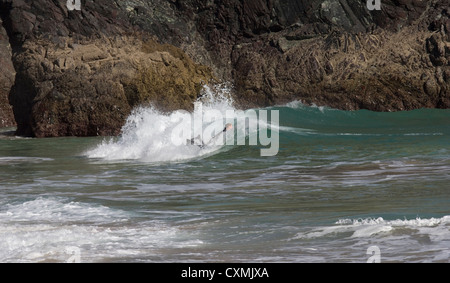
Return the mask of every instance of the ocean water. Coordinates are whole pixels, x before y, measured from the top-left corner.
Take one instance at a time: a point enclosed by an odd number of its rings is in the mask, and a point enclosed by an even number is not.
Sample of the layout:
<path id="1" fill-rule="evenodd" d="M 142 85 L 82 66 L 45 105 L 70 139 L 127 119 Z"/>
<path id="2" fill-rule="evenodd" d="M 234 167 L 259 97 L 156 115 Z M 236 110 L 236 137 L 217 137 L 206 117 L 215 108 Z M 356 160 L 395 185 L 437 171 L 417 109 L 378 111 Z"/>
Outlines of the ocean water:
<path id="1" fill-rule="evenodd" d="M 374 260 L 385 262 L 450 262 L 450 110 L 425 109 L 407 112 L 381 113 L 366 111 L 349 112 L 320 107 L 308 107 L 296 101 L 286 105 L 254 110 L 259 114 L 262 110 L 279 112 L 279 124 L 268 130 L 267 125 L 252 129 L 250 120 L 245 126 L 234 123 L 233 134 L 225 133 L 225 145 L 216 145 L 205 148 L 173 142 L 174 129 L 186 122 L 181 119 L 190 115 L 181 111 L 163 115 L 150 107 L 137 109 L 129 118 L 120 137 L 31 139 L 12 136 L 11 129 L 2 129 L 0 135 L 0 262 L 354 262 L 361 263 Z M 262 145 L 250 145 L 250 139 L 265 130 L 279 137 L 279 150 L 275 156 L 261 156 Z M 234 109 L 230 100 L 215 98 L 203 104 L 203 112 L 214 109 L 221 113 Z M 222 128 L 226 120 L 206 116 L 200 127 Z M 244 133 L 247 144 L 238 146 L 236 140 L 239 132 Z"/>

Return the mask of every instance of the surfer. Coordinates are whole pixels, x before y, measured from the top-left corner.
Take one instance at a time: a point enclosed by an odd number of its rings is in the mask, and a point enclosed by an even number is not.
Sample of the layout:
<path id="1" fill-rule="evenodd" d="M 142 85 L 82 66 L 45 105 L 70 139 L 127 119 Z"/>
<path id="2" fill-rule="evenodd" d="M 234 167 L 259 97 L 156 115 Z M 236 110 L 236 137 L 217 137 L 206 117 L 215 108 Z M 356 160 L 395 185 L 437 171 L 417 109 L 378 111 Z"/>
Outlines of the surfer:
<path id="1" fill-rule="evenodd" d="M 205 142 L 201 139 L 200 135 L 195 138 L 193 138 L 189 140 L 187 140 L 188 145 L 196 145 L 200 147 L 201 148 L 203 148 L 210 145 L 215 141 L 221 136 L 229 130 L 230 130 L 233 128 L 232 124 L 228 123 L 229 124 L 226 124 L 223 130 L 215 135 L 211 139 L 208 143 L 203 143 Z M 196 143 L 197 141 L 197 145 Z"/>

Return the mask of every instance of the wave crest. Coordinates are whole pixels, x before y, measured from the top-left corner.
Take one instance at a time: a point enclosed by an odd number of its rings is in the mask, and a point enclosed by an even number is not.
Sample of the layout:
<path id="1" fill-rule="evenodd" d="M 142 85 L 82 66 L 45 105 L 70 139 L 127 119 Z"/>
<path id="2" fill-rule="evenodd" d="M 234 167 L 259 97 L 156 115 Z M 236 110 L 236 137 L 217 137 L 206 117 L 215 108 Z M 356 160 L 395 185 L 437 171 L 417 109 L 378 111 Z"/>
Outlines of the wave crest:
<path id="1" fill-rule="evenodd" d="M 180 144 L 172 142 L 174 138 L 173 133 L 180 128 L 196 133 L 195 124 L 189 123 L 195 114 L 182 110 L 175 111 L 169 114 L 163 113 L 151 106 L 149 107 L 137 107 L 128 118 L 122 129 L 122 135 L 117 138 L 111 138 L 101 141 L 103 142 L 85 154 L 90 158 L 96 158 L 108 160 L 138 160 L 148 162 L 160 162 L 186 160 L 199 157 L 206 156 L 220 149 L 220 146 L 215 146 L 204 148 L 188 145 L 185 142 Z M 204 87 L 201 98 L 199 100 L 203 105 L 203 113 L 213 109 L 223 114 L 228 110 L 234 110 L 233 103 L 228 86 Z M 217 133 L 223 128 L 223 120 L 219 119 L 215 120 L 214 117 L 205 117 L 200 127 L 212 127 Z"/>

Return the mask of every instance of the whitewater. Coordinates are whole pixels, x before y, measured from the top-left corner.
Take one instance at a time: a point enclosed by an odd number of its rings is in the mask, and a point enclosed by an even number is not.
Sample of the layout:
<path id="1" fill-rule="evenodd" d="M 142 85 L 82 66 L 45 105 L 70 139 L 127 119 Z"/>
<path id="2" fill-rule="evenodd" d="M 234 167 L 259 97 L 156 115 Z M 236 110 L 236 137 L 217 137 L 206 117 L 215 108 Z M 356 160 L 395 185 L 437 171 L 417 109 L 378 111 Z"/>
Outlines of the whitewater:
<path id="1" fill-rule="evenodd" d="M 15 137 L 11 129 L 0 129 L 0 262 L 361 262 L 370 261 L 375 254 L 379 262 L 450 262 L 450 256 L 450 126 L 450 110 L 427 109 L 393 113 L 379 113 L 367 111 L 344 111 L 323 107 L 307 106 L 298 101 L 284 105 L 254 110 L 258 117 L 262 113 L 279 113 L 279 125 L 271 125 L 274 116 L 270 115 L 265 123 L 251 119 L 242 124 L 237 123 L 240 116 L 226 87 L 205 89 L 202 101 L 202 124 L 190 123 L 196 114 L 183 111 L 162 113 L 150 106 L 137 108 L 127 119 L 119 137 L 34 139 Z M 233 123 L 233 131 L 223 135 L 222 142 L 206 148 L 174 142 L 175 129 L 185 129 L 195 137 L 194 133 L 207 129 L 204 139 L 208 140 L 221 131 L 226 123 Z M 274 156 L 261 156 L 261 150 L 269 147 L 268 143 L 262 144 L 259 139 L 263 133 L 267 138 L 278 135 L 280 148 Z M 227 118 L 226 111 L 236 111 L 238 117 Z"/>

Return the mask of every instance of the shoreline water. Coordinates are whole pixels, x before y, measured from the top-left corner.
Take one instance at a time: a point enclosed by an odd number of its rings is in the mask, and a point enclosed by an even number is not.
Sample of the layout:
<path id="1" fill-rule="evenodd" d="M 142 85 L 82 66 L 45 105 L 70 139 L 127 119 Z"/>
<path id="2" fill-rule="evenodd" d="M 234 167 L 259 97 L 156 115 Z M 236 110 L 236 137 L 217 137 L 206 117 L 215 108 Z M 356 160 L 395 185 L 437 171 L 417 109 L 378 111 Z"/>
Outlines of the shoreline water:
<path id="1" fill-rule="evenodd" d="M 0 140 L 0 262 L 65 262 L 69 260 L 84 262 L 366 262 L 371 255 L 367 253 L 373 245 L 379 248 L 381 262 L 449 262 L 450 199 L 447 188 L 450 175 L 450 160 L 448 110 L 420 110 L 402 113 L 375 113 L 363 111 L 351 112 L 292 104 L 276 107 L 280 112 L 280 153 L 272 157 L 261 157 L 256 146 L 230 146 L 206 155 L 198 155 L 185 160 L 171 160 L 172 153 L 162 147 L 160 156 L 166 155 L 167 161 L 152 162 L 145 154 L 135 159 L 88 156 L 89 152 L 101 148 L 107 152 L 113 147 L 148 146 L 144 138 L 138 143 L 120 143 L 120 136 L 108 143 L 104 137 L 35 139 L 6 136 Z M 148 123 L 134 129 L 145 132 Z"/>

